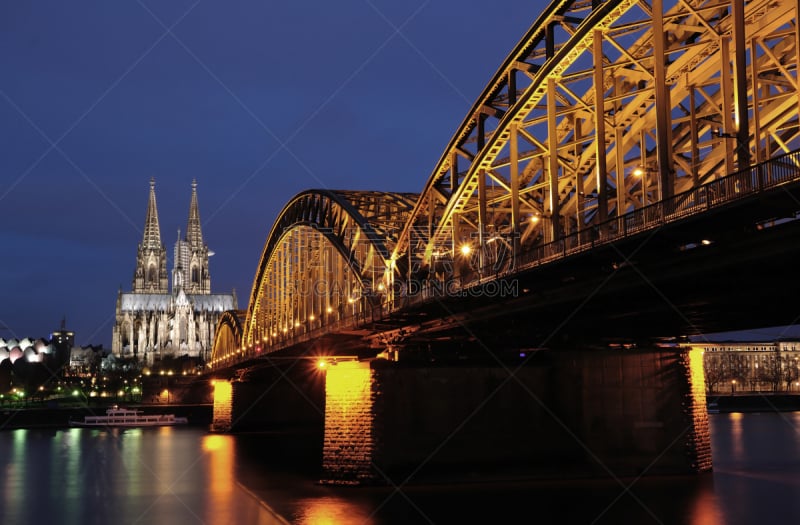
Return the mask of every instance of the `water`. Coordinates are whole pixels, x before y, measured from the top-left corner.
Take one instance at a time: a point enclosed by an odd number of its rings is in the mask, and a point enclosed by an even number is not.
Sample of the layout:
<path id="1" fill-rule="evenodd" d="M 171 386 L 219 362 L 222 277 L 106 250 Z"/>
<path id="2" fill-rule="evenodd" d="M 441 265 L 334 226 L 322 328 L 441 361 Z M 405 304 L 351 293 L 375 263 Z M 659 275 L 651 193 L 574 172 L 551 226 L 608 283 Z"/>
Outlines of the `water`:
<path id="1" fill-rule="evenodd" d="M 336 487 L 316 484 L 318 459 L 313 452 L 298 462 L 286 447 L 298 448 L 296 443 L 260 434 L 231 436 L 207 433 L 204 429 L 176 427 L 116 430 L 83 429 L 43 430 L 12 430 L 0 432 L 0 519 L 8 524 L 294 524 L 311 525 L 346 524 L 391 525 L 423 523 L 685 524 L 700 525 L 768 523 L 800 523 L 800 413 L 711 414 L 714 473 L 700 476 L 558 482 L 471 483 L 456 486 Z"/>

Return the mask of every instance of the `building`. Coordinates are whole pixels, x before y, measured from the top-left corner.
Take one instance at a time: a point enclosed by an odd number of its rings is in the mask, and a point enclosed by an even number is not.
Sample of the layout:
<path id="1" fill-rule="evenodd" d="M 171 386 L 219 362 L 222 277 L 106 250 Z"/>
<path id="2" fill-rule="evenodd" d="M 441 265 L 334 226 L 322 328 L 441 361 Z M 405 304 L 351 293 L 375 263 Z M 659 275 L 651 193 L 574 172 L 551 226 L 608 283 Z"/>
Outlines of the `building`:
<path id="1" fill-rule="evenodd" d="M 761 393 L 772 392 L 795 393 L 800 392 L 800 340 L 778 340 L 769 342 L 695 342 L 690 346 L 702 348 L 704 352 L 704 367 L 707 391 L 712 394 Z"/>
<path id="2" fill-rule="evenodd" d="M 6 340 L 0 337 L 0 393 L 7 393 L 13 385 L 25 391 L 50 383 L 54 383 L 63 378 L 70 360 L 70 355 L 74 342 L 74 333 L 65 329 L 65 320 L 62 320 L 60 330 L 51 333 L 50 338 L 25 338 L 19 339 L 13 338 Z"/>
<path id="3" fill-rule="evenodd" d="M 138 248 L 131 292 L 118 291 L 112 341 L 112 355 L 124 358 L 132 357 L 149 365 L 161 359 L 187 356 L 204 362 L 209 358 L 214 339 L 214 332 L 218 319 L 223 312 L 238 308 L 235 292 L 228 294 L 215 294 L 211 292 L 211 282 L 208 258 L 214 254 L 203 241 L 197 196 L 197 182 L 193 181 L 187 228 L 183 240 L 178 229 L 178 239 L 175 245 L 171 276 L 167 271 L 167 251 L 161 239 L 155 192 L 155 181 L 151 179 L 143 238 Z"/>

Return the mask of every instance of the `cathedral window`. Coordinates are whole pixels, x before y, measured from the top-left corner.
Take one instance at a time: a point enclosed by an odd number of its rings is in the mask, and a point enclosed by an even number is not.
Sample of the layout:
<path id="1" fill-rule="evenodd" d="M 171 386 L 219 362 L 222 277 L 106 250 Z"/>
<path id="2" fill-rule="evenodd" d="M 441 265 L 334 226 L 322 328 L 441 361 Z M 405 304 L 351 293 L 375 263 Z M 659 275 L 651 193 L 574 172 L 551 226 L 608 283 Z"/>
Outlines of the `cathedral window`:
<path id="1" fill-rule="evenodd" d="M 148 269 L 147 280 L 149 282 L 154 282 L 157 280 L 156 273 L 156 269 L 155 265 L 150 265 Z"/>
<path id="2" fill-rule="evenodd" d="M 191 268 L 191 279 L 192 283 L 199 283 L 199 272 L 197 267 L 196 266 Z"/>

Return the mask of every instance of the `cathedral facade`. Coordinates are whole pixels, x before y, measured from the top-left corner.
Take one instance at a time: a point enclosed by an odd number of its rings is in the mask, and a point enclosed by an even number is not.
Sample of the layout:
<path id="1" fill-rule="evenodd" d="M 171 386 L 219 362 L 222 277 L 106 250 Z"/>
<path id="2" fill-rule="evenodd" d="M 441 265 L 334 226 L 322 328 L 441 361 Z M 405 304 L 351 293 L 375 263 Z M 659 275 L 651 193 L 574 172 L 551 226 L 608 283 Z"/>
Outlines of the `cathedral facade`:
<path id="1" fill-rule="evenodd" d="M 210 358 L 217 321 L 224 311 L 237 309 L 236 294 L 212 294 L 209 267 L 209 256 L 214 255 L 203 241 L 197 197 L 197 184 L 193 180 L 188 222 L 184 238 L 178 233 L 178 239 L 174 247 L 171 276 L 167 270 L 167 251 L 161 239 L 156 203 L 155 182 L 151 178 L 143 238 L 138 250 L 131 292 L 118 291 L 112 341 L 112 354 L 126 358 L 132 357 L 149 365 L 164 358 L 187 356 L 205 362 Z"/>

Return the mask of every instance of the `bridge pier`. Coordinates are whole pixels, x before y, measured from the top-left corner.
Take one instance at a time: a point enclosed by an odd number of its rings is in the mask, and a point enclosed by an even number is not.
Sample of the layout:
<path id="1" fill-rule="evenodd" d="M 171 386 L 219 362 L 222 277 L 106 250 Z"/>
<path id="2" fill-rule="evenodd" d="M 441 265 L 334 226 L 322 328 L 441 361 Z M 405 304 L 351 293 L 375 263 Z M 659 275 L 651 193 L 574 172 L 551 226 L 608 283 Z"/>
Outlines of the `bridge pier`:
<path id="1" fill-rule="evenodd" d="M 455 364 L 441 365 L 373 360 L 369 362 L 345 362 L 326 368 L 325 431 L 322 455 L 323 482 L 353 484 L 400 482 L 404 480 L 503 477 L 540 477 L 629 476 L 710 471 L 711 457 L 701 353 L 696 350 L 674 348 L 666 349 L 545 351 L 502 365 Z"/>
<path id="2" fill-rule="evenodd" d="M 211 430 L 219 432 L 264 431 L 285 434 L 319 434 L 321 440 L 324 416 L 324 376 L 303 364 L 299 365 L 267 367 L 253 371 L 233 379 L 218 379 L 214 381 L 214 402 Z"/>

